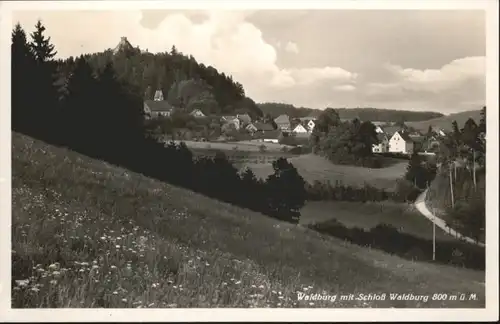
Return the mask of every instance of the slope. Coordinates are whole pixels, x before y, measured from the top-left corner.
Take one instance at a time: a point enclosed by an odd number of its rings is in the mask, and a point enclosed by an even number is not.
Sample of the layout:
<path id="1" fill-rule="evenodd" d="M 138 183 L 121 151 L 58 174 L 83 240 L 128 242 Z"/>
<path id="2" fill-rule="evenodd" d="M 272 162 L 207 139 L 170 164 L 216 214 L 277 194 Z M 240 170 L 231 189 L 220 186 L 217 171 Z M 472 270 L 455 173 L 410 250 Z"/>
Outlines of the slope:
<path id="1" fill-rule="evenodd" d="M 12 272 L 13 280 L 12 307 L 234 307 L 317 307 L 484 307 L 484 273 L 436 265 L 410 262 L 387 254 L 350 245 L 299 226 L 291 225 L 199 195 L 87 157 L 65 149 L 52 146 L 13 132 L 12 137 Z M 370 300 L 305 302 L 297 300 L 296 291 L 327 294 L 410 293 L 431 296 L 436 293 L 475 293 L 479 299 L 468 301 L 429 301 L 425 303 L 414 301 L 376 301 Z"/>
<path id="2" fill-rule="evenodd" d="M 426 132 L 430 126 L 442 129 L 446 131 L 452 131 L 452 122 L 456 121 L 461 128 L 469 118 L 473 118 L 476 123 L 479 123 L 481 110 L 475 110 L 473 111 L 467 111 L 448 115 L 443 117 L 432 119 L 426 121 L 410 122 L 406 122 L 407 125 L 412 127 L 418 130 Z"/>

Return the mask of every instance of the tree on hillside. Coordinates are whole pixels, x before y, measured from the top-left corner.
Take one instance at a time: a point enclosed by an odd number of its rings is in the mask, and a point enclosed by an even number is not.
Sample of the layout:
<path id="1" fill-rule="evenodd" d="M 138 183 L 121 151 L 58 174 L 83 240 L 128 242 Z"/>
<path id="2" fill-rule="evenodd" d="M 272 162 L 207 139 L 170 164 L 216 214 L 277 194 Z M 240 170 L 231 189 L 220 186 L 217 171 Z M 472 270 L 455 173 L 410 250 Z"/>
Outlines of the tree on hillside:
<path id="1" fill-rule="evenodd" d="M 32 89 L 32 79 L 27 77 L 34 65 L 34 60 L 24 30 L 18 22 L 12 32 L 11 57 L 11 82 L 12 94 L 11 98 L 12 114 L 12 129 L 20 131 L 25 131 L 36 125 L 36 119 L 34 119 L 31 110 L 35 109 L 31 96 L 27 95 L 27 89 Z"/>
<path id="2" fill-rule="evenodd" d="M 35 30 L 31 35 L 31 42 L 28 43 L 34 63 L 30 71 L 30 89 L 24 91 L 29 91 L 30 99 L 34 106 L 31 112 L 33 120 L 42 125 L 34 126 L 37 128 L 45 127 L 44 135 L 53 138 L 57 135 L 52 133 L 55 131 L 58 125 L 57 120 L 59 116 L 59 93 L 55 84 L 57 79 L 56 73 L 57 69 L 56 63 L 53 59 L 57 53 L 53 44 L 51 44 L 50 37 L 44 36 L 45 28 L 39 19 L 35 26 Z M 39 109 L 43 107 L 46 109 Z"/>
<path id="3" fill-rule="evenodd" d="M 417 187 L 422 189 L 426 187 L 428 184 L 429 177 L 428 176 L 427 171 L 423 164 L 423 158 L 419 155 L 417 151 L 414 151 L 411 156 L 407 168 L 407 170 L 405 175 L 405 179 L 412 182 Z"/>
<path id="4" fill-rule="evenodd" d="M 463 129 L 461 131 L 461 139 L 463 144 L 464 150 L 463 154 L 465 157 L 472 174 L 474 187 L 475 189 L 477 185 L 476 176 L 476 164 L 482 152 L 482 144 L 479 136 L 480 134 L 480 129 L 472 118 L 469 118 L 464 125 Z"/>
<path id="5" fill-rule="evenodd" d="M 267 178 L 266 187 L 268 206 L 270 214 L 279 219 L 297 224 L 300 217 L 300 209 L 304 206 L 306 198 L 305 181 L 298 173 L 297 169 L 289 162 L 284 158 L 280 158 L 273 162 L 274 173 Z"/>
<path id="6" fill-rule="evenodd" d="M 340 125 L 341 123 L 338 113 L 334 110 L 330 108 L 326 108 L 318 117 L 316 121 L 315 126 L 310 137 L 310 140 L 313 148 L 313 152 L 318 152 L 325 151 L 321 147 L 320 141 L 327 136 L 327 133 L 333 128 Z"/>
<path id="7" fill-rule="evenodd" d="M 363 157 L 372 156 L 372 148 L 374 144 L 378 144 L 378 140 L 375 126 L 369 121 L 364 121 L 366 122 L 361 123 L 357 132 L 355 135 L 355 139 L 360 145 L 356 153 L 357 156 Z"/>
<path id="8" fill-rule="evenodd" d="M 54 45 L 50 43 L 50 37 L 45 37 L 44 33 L 46 29 L 42 24 L 40 20 L 38 20 L 35 26 L 35 31 L 31 35 L 32 41 L 30 44 L 30 48 L 35 59 L 39 63 L 43 63 L 52 60 L 57 53 Z"/>
<path id="9" fill-rule="evenodd" d="M 62 126 L 65 126 L 64 132 L 71 141 L 78 147 L 88 141 L 87 134 L 89 126 L 93 124 L 97 116 L 89 113 L 89 109 L 97 106 L 97 82 L 94 76 L 92 69 L 84 57 L 81 56 L 75 60 L 75 66 L 68 79 L 67 84 L 67 95 L 64 99 L 63 106 L 63 112 L 62 116 L 66 123 Z"/>

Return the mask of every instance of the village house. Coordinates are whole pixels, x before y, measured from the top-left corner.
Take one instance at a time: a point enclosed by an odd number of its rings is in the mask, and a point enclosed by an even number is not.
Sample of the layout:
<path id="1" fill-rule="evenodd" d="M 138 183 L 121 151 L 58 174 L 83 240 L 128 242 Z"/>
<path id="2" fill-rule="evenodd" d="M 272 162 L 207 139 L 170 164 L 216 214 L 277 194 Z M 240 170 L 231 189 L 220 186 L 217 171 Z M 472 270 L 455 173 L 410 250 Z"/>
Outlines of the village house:
<path id="1" fill-rule="evenodd" d="M 283 135 L 282 131 L 278 129 L 276 130 L 272 129 L 274 130 L 266 131 L 264 133 L 260 133 L 257 135 L 259 140 L 259 141 L 267 143 L 275 143 L 275 144 L 279 143 L 279 142 Z"/>
<path id="2" fill-rule="evenodd" d="M 384 134 L 384 131 L 381 126 L 375 125 L 375 130 L 377 134 Z"/>
<path id="3" fill-rule="evenodd" d="M 281 115 L 274 119 L 274 121 L 280 130 L 285 132 L 289 132 L 291 129 L 291 124 L 290 119 L 288 115 Z"/>
<path id="4" fill-rule="evenodd" d="M 442 129 L 437 127 L 432 127 L 432 131 L 437 135 L 441 137 L 442 137 L 446 136 L 446 132 Z"/>
<path id="5" fill-rule="evenodd" d="M 378 144 L 374 144 L 372 147 L 372 152 L 375 153 L 385 153 L 389 151 L 389 139 L 387 135 L 383 133 L 379 133 L 377 134 Z"/>
<path id="6" fill-rule="evenodd" d="M 312 132 L 315 126 L 315 122 L 316 118 L 312 117 L 301 117 L 299 119 L 303 126 L 310 132 Z"/>
<path id="7" fill-rule="evenodd" d="M 258 122 L 257 122 L 249 124 L 245 128 L 246 130 L 253 135 L 258 134 L 263 134 L 267 132 L 274 131 L 274 129 L 272 125 L 270 124 Z"/>
<path id="8" fill-rule="evenodd" d="M 189 114 L 192 116 L 196 118 L 203 118 L 207 116 L 199 109 L 195 109 Z"/>
<path id="9" fill-rule="evenodd" d="M 223 116 L 221 119 L 222 122 L 226 124 L 233 124 L 236 130 L 239 130 L 241 126 L 240 120 L 235 116 Z"/>
<path id="10" fill-rule="evenodd" d="M 297 136 L 300 137 L 308 137 L 310 134 L 309 130 L 301 124 L 299 124 L 295 126 L 292 132 Z"/>
<path id="11" fill-rule="evenodd" d="M 169 104 L 166 100 L 164 100 L 163 94 L 161 90 L 156 90 L 153 100 L 146 100 L 144 103 L 144 112 L 147 119 L 153 118 L 157 118 L 161 116 L 164 117 L 170 117 L 174 110 L 173 106 Z"/>
<path id="12" fill-rule="evenodd" d="M 410 154 L 413 152 L 414 148 L 414 142 L 409 136 L 407 132 L 400 131 L 396 131 L 392 136 L 389 141 L 389 152 L 393 153 L 397 153 Z"/>
<path id="13" fill-rule="evenodd" d="M 244 127 L 252 122 L 252 121 L 251 117 L 247 114 L 239 114 L 235 117 L 238 118 L 242 127 Z"/>

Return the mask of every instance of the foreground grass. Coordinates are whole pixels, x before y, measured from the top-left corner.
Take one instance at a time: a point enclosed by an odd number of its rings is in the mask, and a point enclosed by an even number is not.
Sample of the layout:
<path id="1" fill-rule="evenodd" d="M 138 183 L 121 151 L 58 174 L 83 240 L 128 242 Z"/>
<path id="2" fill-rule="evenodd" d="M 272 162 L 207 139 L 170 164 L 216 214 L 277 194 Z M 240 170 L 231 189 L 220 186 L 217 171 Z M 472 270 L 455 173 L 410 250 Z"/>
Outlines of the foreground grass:
<path id="1" fill-rule="evenodd" d="M 390 190 L 394 188 L 396 181 L 404 175 L 408 162 L 403 160 L 385 168 L 375 169 L 346 165 L 337 165 L 320 156 L 312 154 L 308 154 L 288 159 L 297 169 L 299 173 L 307 182 L 312 183 L 317 180 L 322 181 L 330 181 L 334 186 L 337 181 L 341 181 L 343 184 L 353 186 L 362 186 L 367 183 L 377 188 Z M 265 178 L 274 172 L 271 164 L 248 164 L 247 167 L 251 168 L 257 177 Z"/>
<path id="2" fill-rule="evenodd" d="M 394 226 L 401 232 L 409 234 L 426 239 L 432 239 L 433 228 L 432 222 L 420 214 L 413 205 L 391 202 L 392 201 L 362 203 L 356 202 L 330 201 L 320 201 L 318 202 L 307 202 L 305 206 L 301 209 L 301 217 L 300 222 L 305 225 L 309 224 L 325 222 L 331 219 L 335 219 L 348 227 L 358 227 L 368 230 L 382 223 Z M 440 241 L 455 241 L 455 238 L 436 227 L 436 238 Z"/>
<path id="3" fill-rule="evenodd" d="M 442 266 L 415 263 L 382 253 L 351 245 L 302 227 L 288 224 L 199 195 L 60 148 L 53 147 L 13 132 L 12 169 L 12 307 L 413 307 L 484 307 L 484 273 Z M 468 301 L 365 301 L 307 302 L 297 300 L 297 292 L 334 294 L 409 293 L 431 295 L 437 293 L 475 293 L 480 299 Z"/>

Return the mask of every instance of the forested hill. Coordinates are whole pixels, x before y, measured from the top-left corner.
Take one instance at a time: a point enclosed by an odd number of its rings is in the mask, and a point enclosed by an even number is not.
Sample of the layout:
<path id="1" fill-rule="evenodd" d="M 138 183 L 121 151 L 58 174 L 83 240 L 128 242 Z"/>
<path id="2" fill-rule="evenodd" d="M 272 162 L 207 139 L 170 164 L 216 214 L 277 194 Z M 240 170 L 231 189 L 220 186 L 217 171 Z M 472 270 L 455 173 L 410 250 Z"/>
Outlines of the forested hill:
<path id="1" fill-rule="evenodd" d="M 114 49 L 108 49 L 102 52 L 83 55 L 95 72 L 102 70 L 111 59 L 118 78 L 133 86 L 138 95 L 147 99 L 152 99 L 156 90 L 162 89 L 165 99 L 175 106 L 184 108 L 188 110 L 200 109 L 206 114 L 225 114 L 248 113 L 253 117 L 262 116 L 262 113 L 253 100 L 245 96 L 243 86 L 224 73 L 220 72 L 214 67 L 198 63 L 194 57 L 180 52 L 173 46 L 169 52 L 153 54 L 132 46 L 124 36 Z M 63 80 L 67 77 L 74 67 L 76 59 L 72 57 L 57 61 Z"/>
<path id="2" fill-rule="evenodd" d="M 393 122 L 403 121 L 407 122 L 414 121 L 423 121 L 444 116 L 443 114 L 435 112 L 422 112 L 399 110 L 372 108 L 335 108 L 341 119 L 352 119 L 357 118 L 364 121 L 395 121 Z M 274 117 L 276 117 L 282 114 L 286 114 L 292 117 L 299 117 L 316 116 L 320 114 L 321 110 L 302 107 L 298 108 L 290 104 L 278 103 L 257 103 L 258 106 L 264 114 L 269 114 Z"/>

